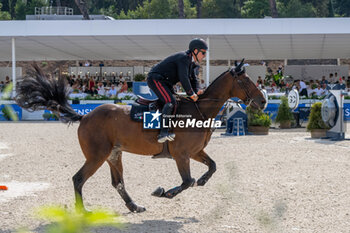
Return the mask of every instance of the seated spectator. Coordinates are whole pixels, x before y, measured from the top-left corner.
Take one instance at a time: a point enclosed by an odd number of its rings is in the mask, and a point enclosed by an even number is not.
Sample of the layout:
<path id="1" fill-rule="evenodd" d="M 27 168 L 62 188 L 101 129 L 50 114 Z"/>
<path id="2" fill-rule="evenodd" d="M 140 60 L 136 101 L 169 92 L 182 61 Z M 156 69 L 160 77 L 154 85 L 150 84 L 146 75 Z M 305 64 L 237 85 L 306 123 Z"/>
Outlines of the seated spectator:
<path id="1" fill-rule="evenodd" d="M 104 94 L 105 96 L 105 92 L 106 92 L 102 82 L 98 82 L 97 90 L 99 95 L 103 96 Z"/>
<path id="2" fill-rule="evenodd" d="M 338 82 L 339 88 L 341 90 L 345 90 L 346 89 L 346 85 L 345 85 L 343 80 L 341 77 Z"/>
<path id="3" fill-rule="evenodd" d="M 325 84 L 322 86 L 323 92 L 324 90 L 323 95 L 328 95 L 329 93 L 328 89 L 326 84 Z"/>
<path id="4" fill-rule="evenodd" d="M 72 88 L 74 93 L 79 93 L 80 91 L 80 87 L 81 89 L 80 84 L 80 83 L 77 79 L 74 84 L 73 83 Z"/>
<path id="5" fill-rule="evenodd" d="M 90 95 L 93 96 L 98 95 L 98 92 L 94 86 L 92 86 L 90 91 L 89 92 Z"/>
<path id="6" fill-rule="evenodd" d="M 329 81 L 327 81 L 325 76 L 322 76 L 322 79 L 320 83 L 323 87 L 323 84 L 326 84 L 327 86 L 328 82 Z"/>
<path id="7" fill-rule="evenodd" d="M 108 94 L 108 97 L 115 97 L 117 95 L 117 91 L 114 84 L 112 84 L 111 87 L 110 91 L 109 89 L 107 96 Z"/>
<path id="8" fill-rule="evenodd" d="M 319 96 L 323 96 L 324 94 L 324 89 L 320 87 L 322 86 L 320 85 L 318 85 L 316 89 L 313 90 L 313 94 L 314 94 L 319 97 Z"/>
<path id="9" fill-rule="evenodd" d="M 120 90 L 120 93 L 126 93 L 128 90 L 128 86 L 126 81 L 123 81 L 123 83 Z"/>

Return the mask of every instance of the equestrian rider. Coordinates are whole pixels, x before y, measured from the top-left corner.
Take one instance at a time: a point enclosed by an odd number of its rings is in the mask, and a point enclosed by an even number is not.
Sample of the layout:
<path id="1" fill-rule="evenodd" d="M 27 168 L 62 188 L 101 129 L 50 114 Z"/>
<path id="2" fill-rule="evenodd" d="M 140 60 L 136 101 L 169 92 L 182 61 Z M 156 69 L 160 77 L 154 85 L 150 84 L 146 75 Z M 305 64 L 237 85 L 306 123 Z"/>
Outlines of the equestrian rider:
<path id="1" fill-rule="evenodd" d="M 190 78 L 195 72 L 193 69 L 197 67 L 197 64 L 203 60 L 208 49 L 206 42 L 200 38 L 194 38 L 189 44 L 189 49 L 186 51 L 176 53 L 166 58 L 152 68 L 148 75 L 147 82 L 149 86 L 164 104 L 162 111 L 162 116 L 174 114 L 176 107 L 176 100 L 173 94 L 173 87 L 179 80 L 187 94 L 193 101 L 197 101 L 198 97 L 191 85 Z M 169 133 L 169 128 L 163 128 L 162 123 L 160 133 L 158 136 L 158 142 L 163 143 L 168 140 L 173 141 L 175 137 L 175 133 Z M 169 118 L 163 118 L 167 121 Z"/>

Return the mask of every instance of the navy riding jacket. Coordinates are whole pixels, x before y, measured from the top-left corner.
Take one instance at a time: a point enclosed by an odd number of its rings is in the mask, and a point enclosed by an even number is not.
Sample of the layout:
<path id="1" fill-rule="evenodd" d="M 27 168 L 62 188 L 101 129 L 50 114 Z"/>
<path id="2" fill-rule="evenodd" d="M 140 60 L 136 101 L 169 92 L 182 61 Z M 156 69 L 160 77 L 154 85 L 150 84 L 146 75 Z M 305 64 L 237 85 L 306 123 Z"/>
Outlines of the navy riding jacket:
<path id="1" fill-rule="evenodd" d="M 166 82 L 172 86 L 176 84 L 176 83 L 180 81 L 184 89 L 189 97 L 195 93 L 192 88 L 190 81 L 190 77 L 193 72 L 192 57 L 189 51 L 185 52 L 179 52 L 169 56 L 159 63 L 157 64 L 151 69 L 150 74 L 155 73 L 159 74 L 161 76 L 154 76 L 161 81 Z"/>

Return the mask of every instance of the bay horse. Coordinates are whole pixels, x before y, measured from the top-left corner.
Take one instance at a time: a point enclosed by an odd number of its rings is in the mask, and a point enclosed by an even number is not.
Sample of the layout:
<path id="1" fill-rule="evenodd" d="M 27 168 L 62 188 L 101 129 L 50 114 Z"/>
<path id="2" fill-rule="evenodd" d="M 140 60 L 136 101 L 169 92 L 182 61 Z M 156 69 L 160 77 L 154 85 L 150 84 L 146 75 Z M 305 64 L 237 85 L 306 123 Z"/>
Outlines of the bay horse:
<path id="1" fill-rule="evenodd" d="M 76 202 L 75 207 L 85 211 L 82 194 L 83 185 L 97 170 L 106 161 L 110 168 L 112 183 L 124 201 L 127 208 L 132 212 L 142 212 L 146 210 L 143 206 L 135 204 L 125 189 L 123 178 L 122 151 L 143 155 L 155 155 L 161 153 L 163 149 L 163 145 L 157 142 L 158 130 L 144 130 L 141 122 L 131 121 L 130 114 L 131 107 L 127 105 L 105 104 L 99 106 L 86 115 L 80 115 L 74 111 L 67 101 L 69 88 L 64 78 L 55 79 L 47 77 L 35 64 L 33 75 L 24 79 L 18 86 L 17 91 L 16 102 L 23 108 L 33 111 L 41 109 L 47 109 L 59 114 L 60 120 L 65 123 L 71 123 L 79 121 L 78 136 L 80 145 L 86 160 L 83 166 L 73 177 Z M 183 183 L 165 192 L 163 188 L 159 188 L 153 194 L 161 197 L 172 198 L 193 185 L 204 186 L 216 170 L 216 164 L 204 151 L 212 135 L 212 130 L 208 128 L 188 130 L 176 128 L 172 130 L 176 135 L 175 141 L 168 142 L 168 151 L 175 161 Z M 193 118 L 202 119 L 215 118 L 228 98 L 237 97 L 253 107 L 262 108 L 266 101 L 263 95 L 246 74 L 242 68 L 243 60 L 240 64 L 222 74 L 211 83 L 196 103 L 184 98 L 179 102 L 176 114 L 191 114 Z M 191 177 L 190 166 L 190 158 L 208 166 L 208 170 L 196 181 Z"/>

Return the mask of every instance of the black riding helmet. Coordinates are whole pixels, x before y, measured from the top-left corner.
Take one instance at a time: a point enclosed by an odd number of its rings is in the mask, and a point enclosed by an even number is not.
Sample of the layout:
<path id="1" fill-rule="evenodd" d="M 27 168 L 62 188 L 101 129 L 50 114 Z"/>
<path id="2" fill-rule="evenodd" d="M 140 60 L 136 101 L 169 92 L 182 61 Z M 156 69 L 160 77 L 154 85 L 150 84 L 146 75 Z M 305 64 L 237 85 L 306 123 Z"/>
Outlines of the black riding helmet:
<path id="1" fill-rule="evenodd" d="M 189 44 L 189 50 L 192 54 L 193 51 L 193 53 L 197 60 L 198 60 L 197 56 L 199 52 L 201 49 L 204 50 L 208 50 L 208 48 L 207 44 L 203 39 L 199 38 L 194 38 L 194 40 L 193 38 Z M 198 50 L 197 53 L 194 53 L 195 48 L 196 49 Z"/>
<path id="2" fill-rule="evenodd" d="M 194 38 L 194 40 L 193 38 L 189 44 L 189 49 L 192 53 L 195 49 L 201 50 L 200 49 L 208 50 L 208 48 L 207 44 L 203 39 L 199 38 Z"/>

